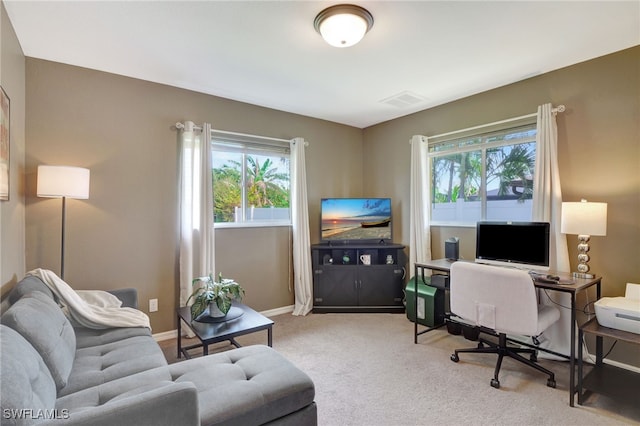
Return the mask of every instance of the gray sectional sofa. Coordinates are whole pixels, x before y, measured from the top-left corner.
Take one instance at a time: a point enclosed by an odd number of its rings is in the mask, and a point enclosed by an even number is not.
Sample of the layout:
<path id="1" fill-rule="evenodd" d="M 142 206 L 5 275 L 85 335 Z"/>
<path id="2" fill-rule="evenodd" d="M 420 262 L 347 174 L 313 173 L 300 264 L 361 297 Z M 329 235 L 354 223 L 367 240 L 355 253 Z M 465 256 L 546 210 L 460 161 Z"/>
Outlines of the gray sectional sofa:
<path id="1" fill-rule="evenodd" d="M 74 328 L 57 304 L 51 291 L 39 278 L 29 276 L 17 284 L 8 295 L 8 306 L 0 320 L 0 374 L 1 424 L 150 425 L 317 425 L 314 384 L 307 375 L 270 347 L 259 345 L 245 347 L 168 365 L 160 348 L 147 328 L 139 327 L 101 329 Z M 135 307 L 137 303 L 135 290 L 112 292 L 123 301 L 123 306 Z"/>

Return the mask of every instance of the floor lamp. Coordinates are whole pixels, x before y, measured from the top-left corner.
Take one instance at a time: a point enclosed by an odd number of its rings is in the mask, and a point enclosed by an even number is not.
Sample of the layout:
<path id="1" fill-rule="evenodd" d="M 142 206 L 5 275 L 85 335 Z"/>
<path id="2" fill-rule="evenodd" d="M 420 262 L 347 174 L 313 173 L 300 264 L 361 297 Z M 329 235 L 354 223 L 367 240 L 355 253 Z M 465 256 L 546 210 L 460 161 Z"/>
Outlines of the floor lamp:
<path id="1" fill-rule="evenodd" d="M 607 227 L 607 203 L 589 202 L 583 199 L 581 202 L 563 202 L 561 216 L 561 232 L 567 234 L 578 235 L 578 272 L 573 272 L 573 277 L 590 279 L 596 276 L 588 272 L 590 269 L 588 263 L 590 259 L 588 253 L 590 249 L 588 243 L 591 236 L 605 236 Z"/>
<path id="2" fill-rule="evenodd" d="M 83 199 L 89 199 L 90 170 L 85 168 L 66 166 L 55 166 L 39 165 L 37 175 L 37 197 L 62 198 L 62 215 L 61 238 L 61 256 L 60 277 L 64 279 L 65 226 L 66 206 L 66 198 Z"/>

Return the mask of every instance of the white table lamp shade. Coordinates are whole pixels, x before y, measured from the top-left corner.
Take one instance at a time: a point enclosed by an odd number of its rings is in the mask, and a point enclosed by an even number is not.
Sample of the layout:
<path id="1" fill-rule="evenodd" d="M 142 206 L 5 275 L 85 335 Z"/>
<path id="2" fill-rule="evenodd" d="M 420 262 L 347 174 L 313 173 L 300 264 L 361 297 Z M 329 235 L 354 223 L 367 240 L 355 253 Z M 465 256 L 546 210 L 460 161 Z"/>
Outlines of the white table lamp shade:
<path id="1" fill-rule="evenodd" d="M 607 227 L 607 203 L 591 202 L 587 202 L 583 200 L 582 202 L 562 202 L 561 227 L 561 232 L 565 234 L 578 235 L 605 236 Z"/>
<path id="2" fill-rule="evenodd" d="M 57 198 L 64 197 L 78 199 L 89 199 L 90 170 L 85 168 L 66 166 L 54 166 L 38 165 L 37 182 L 37 197 L 48 197 Z"/>

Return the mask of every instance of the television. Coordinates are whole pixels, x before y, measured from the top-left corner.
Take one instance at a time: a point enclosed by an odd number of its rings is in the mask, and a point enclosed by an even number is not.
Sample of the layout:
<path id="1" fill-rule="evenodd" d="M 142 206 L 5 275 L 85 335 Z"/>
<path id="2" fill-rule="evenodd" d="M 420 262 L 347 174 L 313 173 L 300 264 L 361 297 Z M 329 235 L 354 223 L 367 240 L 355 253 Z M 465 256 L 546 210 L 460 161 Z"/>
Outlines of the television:
<path id="1" fill-rule="evenodd" d="M 477 223 L 476 232 L 476 262 L 516 267 L 526 269 L 549 270 L 549 256 L 550 224 L 546 222 L 502 222 L 482 221 Z"/>
<path id="2" fill-rule="evenodd" d="M 391 223 L 392 215 L 390 198 L 322 198 L 320 207 L 321 217 L 321 242 L 326 243 L 338 243 L 347 244 L 353 242 L 386 243 L 392 241 L 392 228 Z"/>

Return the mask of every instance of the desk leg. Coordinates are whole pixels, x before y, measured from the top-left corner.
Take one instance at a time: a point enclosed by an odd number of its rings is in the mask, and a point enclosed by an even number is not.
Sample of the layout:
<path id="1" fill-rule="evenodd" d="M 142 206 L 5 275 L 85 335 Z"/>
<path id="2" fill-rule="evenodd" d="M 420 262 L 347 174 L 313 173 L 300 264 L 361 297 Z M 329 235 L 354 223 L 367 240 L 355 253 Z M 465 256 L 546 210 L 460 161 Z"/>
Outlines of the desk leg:
<path id="1" fill-rule="evenodd" d="M 575 383 L 575 348 L 576 344 L 575 340 L 576 336 L 576 293 L 572 293 L 571 302 L 571 332 L 570 343 L 571 347 L 570 352 L 570 381 L 569 385 L 570 397 L 570 407 L 574 407 L 574 399 L 576 390 Z"/>
<path id="2" fill-rule="evenodd" d="M 415 315 L 414 322 L 414 344 L 418 344 L 418 267 L 414 265 L 414 317 Z M 424 269 L 422 269 L 422 273 L 424 274 Z"/>
<path id="3" fill-rule="evenodd" d="M 270 327 L 267 329 L 268 337 L 268 346 L 271 347 L 272 347 L 272 327 Z"/>
<path id="4" fill-rule="evenodd" d="M 603 344 L 603 340 L 602 336 L 597 336 L 596 339 L 596 366 L 600 367 L 602 366 Z M 599 300 L 601 297 L 601 281 L 598 281 L 598 282 L 596 286 L 596 300 Z"/>
<path id="5" fill-rule="evenodd" d="M 578 401 L 577 399 L 579 405 L 582 405 L 583 401 L 583 345 L 581 344 L 583 339 L 583 331 L 580 327 L 578 334 Z"/>
<path id="6" fill-rule="evenodd" d="M 179 315 L 177 317 L 177 358 L 180 359 L 182 354 L 181 351 L 181 342 L 182 344 L 181 335 L 181 319 Z"/>

